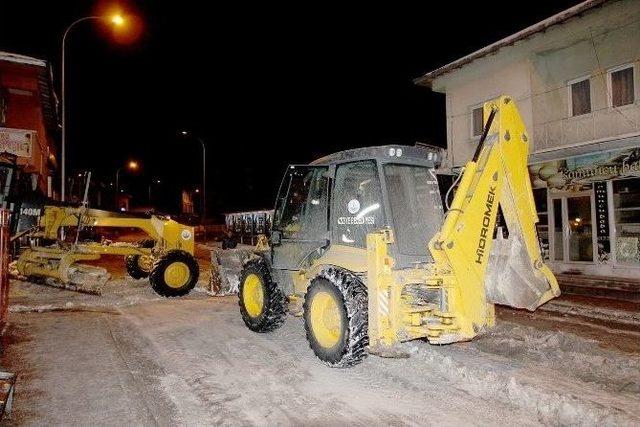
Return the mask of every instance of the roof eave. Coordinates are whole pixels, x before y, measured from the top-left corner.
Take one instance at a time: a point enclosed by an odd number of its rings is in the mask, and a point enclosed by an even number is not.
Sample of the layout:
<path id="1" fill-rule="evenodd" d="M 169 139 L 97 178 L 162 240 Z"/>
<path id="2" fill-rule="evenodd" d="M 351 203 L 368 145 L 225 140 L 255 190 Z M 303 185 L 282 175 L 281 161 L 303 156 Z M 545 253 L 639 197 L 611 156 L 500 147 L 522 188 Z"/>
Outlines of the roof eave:
<path id="1" fill-rule="evenodd" d="M 598 6 L 610 0 L 587 0 L 574 6 L 502 39 L 469 54 L 423 75 L 413 80 L 414 84 L 426 87 L 431 89 L 433 81 L 437 78 L 454 70 L 462 67 L 476 60 L 494 53 L 504 47 L 511 46 L 517 42 L 530 37 L 540 32 L 546 31 L 549 27 L 563 23 L 568 20 Z"/>

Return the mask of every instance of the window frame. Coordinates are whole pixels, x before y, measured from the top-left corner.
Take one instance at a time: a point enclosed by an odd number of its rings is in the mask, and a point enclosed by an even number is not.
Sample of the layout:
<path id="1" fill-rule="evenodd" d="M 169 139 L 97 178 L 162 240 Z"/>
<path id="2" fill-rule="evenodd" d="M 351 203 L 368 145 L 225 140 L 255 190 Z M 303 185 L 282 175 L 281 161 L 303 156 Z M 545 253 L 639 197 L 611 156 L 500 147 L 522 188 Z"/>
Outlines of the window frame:
<path id="1" fill-rule="evenodd" d="M 607 182 L 608 187 L 609 215 L 610 232 L 611 252 L 611 258 L 614 268 L 623 269 L 629 269 L 640 270 L 640 265 L 636 264 L 626 263 L 619 261 L 617 256 L 618 246 L 618 240 L 620 236 L 622 226 L 630 223 L 620 223 L 620 227 L 616 217 L 616 212 L 621 208 L 616 208 L 615 203 L 614 184 L 621 181 L 633 179 L 639 179 L 636 177 L 615 177 Z"/>
<path id="2" fill-rule="evenodd" d="M 636 65 L 634 62 L 630 62 L 607 69 L 607 104 L 610 109 L 622 108 L 626 108 L 635 105 L 638 101 L 638 89 L 636 81 Z M 622 71 L 630 68 L 632 69 L 633 76 L 632 80 L 634 88 L 633 89 L 633 95 L 634 99 L 631 103 L 620 106 L 613 106 L 613 89 L 612 74 L 619 71 Z"/>
<path id="3" fill-rule="evenodd" d="M 313 169 L 324 169 L 324 173 L 331 175 L 331 167 L 328 165 L 291 164 L 290 164 L 287 168 L 285 173 L 281 181 L 276 199 L 272 220 L 271 231 L 276 231 L 280 233 L 283 241 L 303 241 L 307 240 L 300 236 L 287 236 L 282 225 L 282 217 L 285 211 L 279 212 L 282 201 L 284 210 L 286 207 L 286 203 L 289 198 L 289 194 L 291 190 L 292 181 L 293 181 L 292 175 L 297 168 L 304 168 L 307 172 Z M 329 204 L 331 200 L 331 193 L 332 179 L 327 175 L 326 201 L 327 205 L 325 208 L 327 214 L 326 219 L 327 232 L 329 227 L 328 218 L 328 214 Z M 285 184 L 287 186 L 285 197 L 281 197 Z"/>
<path id="4" fill-rule="evenodd" d="M 343 245 L 358 249 L 366 249 L 366 234 L 365 236 L 364 245 L 350 244 L 342 243 L 337 234 L 337 227 L 335 221 L 338 210 L 333 206 L 338 193 L 336 187 L 338 184 L 338 172 L 340 167 L 367 162 L 372 162 L 375 171 L 374 176 L 378 181 L 381 200 L 380 204 L 382 219 L 380 226 L 381 229 L 387 227 L 391 224 L 387 195 L 385 187 L 386 183 L 384 175 L 381 169 L 385 162 L 381 162 L 377 157 L 364 157 L 345 160 L 333 164 L 329 171 L 332 178 L 329 187 L 328 210 L 328 232 L 332 244 Z"/>
<path id="5" fill-rule="evenodd" d="M 585 117 L 593 113 L 593 99 L 592 94 L 591 75 L 586 75 L 567 81 L 568 102 L 567 107 L 568 114 L 568 118 L 578 118 Z M 573 109 L 573 97 L 572 86 L 575 84 L 585 81 L 585 80 L 589 81 L 589 112 L 580 114 L 574 114 Z"/>
<path id="6" fill-rule="evenodd" d="M 477 104 L 469 106 L 470 112 L 470 117 L 469 121 L 470 127 L 470 139 L 473 143 L 474 142 L 480 139 L 482 135 L 482 133 L 481 133 L 477 135 L 474 133 L 474 111 L 479 108 L 482 109 L 484 108 L 484 103 L 486 102 L 482 102 Z M 483 128 L 484 126 L 484 111 L 482 119 L 483 123 Z"/>

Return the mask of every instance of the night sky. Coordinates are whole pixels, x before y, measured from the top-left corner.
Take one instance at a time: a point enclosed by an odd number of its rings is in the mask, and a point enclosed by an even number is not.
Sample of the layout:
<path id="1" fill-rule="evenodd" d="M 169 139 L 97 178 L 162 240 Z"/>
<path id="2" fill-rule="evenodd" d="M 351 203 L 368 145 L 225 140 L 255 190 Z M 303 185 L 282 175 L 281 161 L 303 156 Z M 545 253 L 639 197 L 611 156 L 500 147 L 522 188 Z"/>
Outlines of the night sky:
<path id="1" fill-rule="evenodd" d="M 348 148 L 389 143 L 413 144 L 415 140 L 445 146 L 444 97 L 412 84 L 413 78 L 578 3 L 574 0 L 520 2 L 425 2 L 391 8 L 391 1 L 374 7 L 372 2 L 352 6 L 311 3 L 287 5 L 270 2 L 255 6 L 247 2 L 155 1 L 120 3 L 121 8 L 140 17 L 144 27 L 135 43 L 118 43 L 104 24 L 84 23 L 72 31 L 68 45 L 68 169 L 91 170 L 106 182 L 112 180 L 116 169 L 132 157 L 144 166 L 136 176 L 123 173 L 122 183 L 134 196 L 133 202 L 145 203 L 150 179 L 161 179 L 163 184 L 153 190 L 168 211 L 179 201 L 175 195 L 179 189 L 200 187 L 201 147 L 196 141 L 176 137 L 180 129 L 188 128 L 206 140 L 208 152 L 208 208 L 211 213 L 271 206 L 286 163 L 306 163 L 322 155 Z M 60 44 L 65 26 L 78 17 L 89 15 L 98 5 L 89 1 L 56 1 L 0 0 L 0 49 L 50 60 L 59 86 Z"/>

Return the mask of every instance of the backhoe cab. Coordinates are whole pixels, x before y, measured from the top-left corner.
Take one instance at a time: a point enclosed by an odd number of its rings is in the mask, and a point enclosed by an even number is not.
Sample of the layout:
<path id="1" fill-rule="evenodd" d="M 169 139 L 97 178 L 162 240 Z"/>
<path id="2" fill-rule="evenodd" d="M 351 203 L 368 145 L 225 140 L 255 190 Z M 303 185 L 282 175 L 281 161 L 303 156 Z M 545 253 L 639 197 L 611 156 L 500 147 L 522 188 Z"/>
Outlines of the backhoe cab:
<path id="1" fill-rule="evenodd" d="M 435 169 L 440 159 L 439 150 L 426 147 L 387 146 L 349 150 L 318 159 L 309 165 L 290 165 L 282 182 L 276 203 L 269 255 L 256 256 L 245 265 L 240 281 L 239 304 L 243 319 L 249 328 L 258 332 L 268 332 L 283 324 L 286 309 L 304 316 L 307 339 L 316 356 L 330 366 L 344 367 L 358 363 L 368 352 L 385 356 L 400 355 L 397 343 L 424 337 L 431 343 L 442 344 L 471 339 L 495 324 L 494 302 L 532 310 L 560 293 L 556 280 L 542 259 L 534 223 L 538 222 L 527 169 L 528 136 L 516 107 L 509 97 L 500 97 L 485 104 L 485 131 L 473 160 L 465 166 L 450 207 L 445 214 Z M 496 219 L 500 207 L 506 228 L 496 233 Z"/>

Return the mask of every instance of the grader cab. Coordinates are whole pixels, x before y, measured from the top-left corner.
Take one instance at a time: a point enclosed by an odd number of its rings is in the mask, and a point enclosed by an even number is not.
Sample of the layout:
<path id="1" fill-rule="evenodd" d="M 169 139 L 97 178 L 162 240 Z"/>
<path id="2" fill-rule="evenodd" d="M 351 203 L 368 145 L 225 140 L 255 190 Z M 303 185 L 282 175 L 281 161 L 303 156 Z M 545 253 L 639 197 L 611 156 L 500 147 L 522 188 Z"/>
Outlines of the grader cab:
<path id="1" fill-rule="evenodd" d="M 503 96 L 484 104 L 485 129 L 474 158 L 463 168 L 450 208 L 445 212 L 435 169 L 440 159 L 438 151 L 422 147 L 386 146 L 351 150 L 324 157 L 308 165 L 291 165 L 282 182 L 276 203 L 270 253 L 257 256 L 245 265 L 240 281 L 239 296 L 240 311 L 246 325 L 255 332 L 270 332 L 282 324 L 287 310 L 303 315 L 307 338 L 316 356 L 330 366 L 343 367 L 358 363 L 368 352 L 388 357 L 398 355 L 400 342 L 421 338 L 437 345 L 472 339 L 495 324 L 494 303 L 532 310 L 560 293 L 557 281 L 542 259 L 534 223 L 538 221 L 527 169 L 529 137 L 512 99 Z M 504 219 L 501 230 L 495 228 L 499 209 Z"/>

